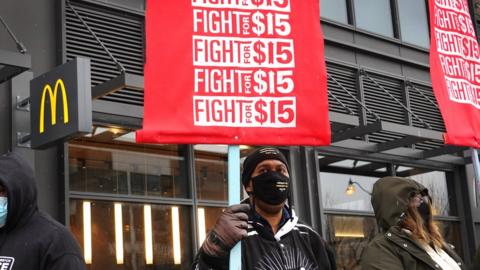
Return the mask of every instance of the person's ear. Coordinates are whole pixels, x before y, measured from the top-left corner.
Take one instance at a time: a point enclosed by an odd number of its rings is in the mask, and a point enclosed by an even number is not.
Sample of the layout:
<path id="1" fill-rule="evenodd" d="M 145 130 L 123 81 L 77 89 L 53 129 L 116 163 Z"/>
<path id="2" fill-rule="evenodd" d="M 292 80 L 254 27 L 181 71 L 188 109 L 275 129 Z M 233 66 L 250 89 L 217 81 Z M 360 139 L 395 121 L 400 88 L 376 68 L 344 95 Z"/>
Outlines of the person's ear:
<path id="1" fill-rule="evenodd" d="M 245 187 L 245 191 L 248 193 L 252 193 L 253 191 L 253 187 L 251 178 L 248 182 L 248 183 Z"/>

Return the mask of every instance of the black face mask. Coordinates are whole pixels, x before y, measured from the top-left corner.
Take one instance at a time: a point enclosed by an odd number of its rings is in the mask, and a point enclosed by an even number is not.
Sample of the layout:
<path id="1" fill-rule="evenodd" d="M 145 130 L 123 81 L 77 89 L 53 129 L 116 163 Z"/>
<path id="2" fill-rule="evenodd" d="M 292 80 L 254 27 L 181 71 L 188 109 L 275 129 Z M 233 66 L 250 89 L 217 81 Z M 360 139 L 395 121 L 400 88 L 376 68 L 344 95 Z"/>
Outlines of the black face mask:
<path id="1" fill-rule="evenodd" d="M 422 202 L 417 208 L 418 211 L 424 222 L 424 223 L 426 227 L 430 219 L 431 214 L 430 211 L 429 207 L 427 202 Z"/>
<path id="2" fill-rule="evenodd" d="M 287 199 L 289 191 L 289 177 L 275 171 L 269 171 L 252 178 L 253 189 L 253 193 L 257 198 L 266 203 L 270 204 L 275 205 L 279 204 L 283 202 Z"/>

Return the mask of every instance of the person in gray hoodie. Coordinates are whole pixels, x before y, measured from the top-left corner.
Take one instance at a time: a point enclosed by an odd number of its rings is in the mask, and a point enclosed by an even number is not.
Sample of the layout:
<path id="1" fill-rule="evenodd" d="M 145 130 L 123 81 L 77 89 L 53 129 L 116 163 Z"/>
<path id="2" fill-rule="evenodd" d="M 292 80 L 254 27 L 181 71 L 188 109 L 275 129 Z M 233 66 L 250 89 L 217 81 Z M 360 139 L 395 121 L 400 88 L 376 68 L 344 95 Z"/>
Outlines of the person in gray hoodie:
<path id="1" fill-rule="evenodd" d="M 54 220 L 48 215 L 37 208 L 37 189 L 33 172 L 25 160 L 13 153 L 9 153 L 0 157 L 0 269 L 13 270 L 82 270 L 86 269 L 85 263 L 82 257 L 80 248 L 71 233 L 61 224 Z"/>

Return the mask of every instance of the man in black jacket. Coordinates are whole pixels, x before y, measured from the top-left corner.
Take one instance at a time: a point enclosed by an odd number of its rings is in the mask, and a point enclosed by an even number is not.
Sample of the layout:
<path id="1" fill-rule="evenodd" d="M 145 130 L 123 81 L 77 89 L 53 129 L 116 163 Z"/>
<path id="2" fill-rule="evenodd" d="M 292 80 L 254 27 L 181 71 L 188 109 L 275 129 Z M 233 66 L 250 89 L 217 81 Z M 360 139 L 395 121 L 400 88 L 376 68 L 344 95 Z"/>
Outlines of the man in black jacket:
<path id="1" fill-rule="evenodd" d="M 37 190 L 33 171 L 24 160 L 14 154 L 8 154 L 0 157 L 0 269 L 17 270 L 82 270 L 86 269 L 79 246 L 66 228 L 38 209 L 37 202 Z"/>
<path id="2" fill-rule="evenodd" d="M 271 147 L 264 147 L 255 151 L 248 156 L 244 162 L 242 176 L 242 182 L 249 198 L 241 204 L 231 206 L 224 211 L 207 237 L 197 255 L 192 269 L 228 269 L 229 250 L 240 240 L 242 245 L 242 269 L 300 269 L 309 270 L 313 269 L 324 270 L 336 269 L 334 255 L 320 235 L 307 226 L 299 223 L 294 211 L 286 204 L 290 188 L 289 168 L 286 158 L 278 149 Z"/>

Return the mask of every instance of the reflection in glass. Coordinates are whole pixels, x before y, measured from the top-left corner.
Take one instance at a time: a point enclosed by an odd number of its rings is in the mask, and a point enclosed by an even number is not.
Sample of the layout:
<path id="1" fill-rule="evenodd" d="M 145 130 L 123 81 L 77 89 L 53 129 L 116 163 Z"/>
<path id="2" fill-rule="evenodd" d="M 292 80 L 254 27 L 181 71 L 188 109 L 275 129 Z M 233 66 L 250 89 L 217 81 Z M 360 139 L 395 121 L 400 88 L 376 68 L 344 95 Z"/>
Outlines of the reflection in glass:
<path id="1" fill-rule="evenodd" d="M 320 1 L 321 5 L 320 10 L 322 19 L 323 18 L 325 18 L 347 24 L 348 23 L 347 10 L 347 5 L 345 0 L 322 0 Z"/>
<path id="2" fill-rule="evenodd" d="M 195 153 L 195 170 L 197 189 L 197 195 L 199 200 L 206 200 L 227 201 L 228 194 L 227 169 L 227 145 L 194 145 Z"/>
<path id="3" fill-rule="evenodd" d="M 125 194 L 174 198 L 190 198 L 183 147 L 163 146 L 147 150 L 139 145 L 133 146 L 123 143 L 117 143 L 110 148 L 97 147 L 94 142 L 82 142 L 82 144 L 69 144 L 69 151 L 70 190 L 75 191 L 114 194 Z"/>
<path id="4" fill-rule="evenodd" d="M 448 196 L 447 182 L 445 172 L 437 171 L 430 172 L 408 176 L 408 177 L 413 179 L 417 181 L 423 185 L 428 189 L 431 196 L 433 200 L 433 205 L 434 215 L 448 216 L 450 214 L 449 195 Z"/>
<path id="5" fill-rule="evenodd" d="M 375 236 L 378 230 L 375 218 L 371 217 L 356 217 L 332 215 L 327 215 L 327 226 L 329 244 L 335 248 L 337 265 L 337 269 L 344 269 L 353 270 L 360 269 L 360 260 L 363 252 L 368 244 Z"/>
<path id="6" fill-rule="evenodd" d="M 91 203 L 87 201 L 83 202 L 83 230 L 84 236 L 83 234 L 84 244 L 84 257 L 86 264 L 91 264 L 92 262 L 92 239 L 91 218 Z"/>
<path id="7" fill-rule="evenodd" d="M 389 37 L 393 37 L 393 29 L 391 9 L 390 4 L 390 0 L 354 0 L 354 4 L 356 24 L 357 27 L 375 33 Z"/>
<path id="8" fill-rule="evenodd" d="M 179 215 L 179 208 L 177 207 L 172 207 L 171 211 L 172 219 L 172 232 L 173 238 L 174 258 L 174 263 L 177 265 L 181 264 L 181 250 L 180 235 L 179 226 L 180 228 Z"/>
<path id="9" fill-rule="evenodd" d="M 349 196 L 345 191 L 348 186 L 350 178 L 354 181 L 359 183 L 362 187 L 368 191 L 371 191 L 373 185 L 378 178 L 354 175 L 322 172 L 320 174 L 322 195 L 322 199 L 324 207 L 330 209 L 356 210 L 359 211 L 368 211 L 373 212 L 370 195 L 359 188 Z"/>
<path id="10" fill-rule="evenodd" d="M 427 19 L 427 13 L 426 8 L 425 1 L 411 0 L 402 0 L 398 2 L 398 9 L 400 25 L 401 35 L 402 40 L 409 43 L 421 46 L 422 47 L 429 48 L 429 33 Z"/>
<path id="11" fill-rule="evenodd" d="M 199 243 L 199 247 L 201 247 L 201 245 L 205 239 L 206 237 L 206 229 L 205 212 L 205 208 L 200 207 L 200 208 L 197 209 L 198 227 Z"/>
<path id="12" fill-rule="evenodd" d="M 147 265 L 153 264 L 153 240 L 152 233 L 153 235 L 152 228 L 151 207 L 150 205 L 144 205 L 144 225 L 145 247 L 145 260 Z"/>
<path id="13" fill-rule="evenodd" d="M 124 260 L 123 239 L 123 230 L 122 209 L 122 204 L 120 203 L 116 203 L 114 204 L 115 214 L 115 236 L 116 258 L 117 264 L 123 264 Z"/>
<path id="14" fill-rule="evenodd" d="M 199 246 L 201 246 L 205 238 L 208 233 L 213 227 L 214 226 L 216 221 L 221 214 L 222 214 L 223 208 L 217 207 L 199 207 L 197 210 L 198 216 L 197 216 L 199 227 L 198 225 L 199 235 Z"/>
<path id="15" fill-rule="evenodd" d="M 453 245 L 455 248 L 455 252 L 463 259 L 465 259 L 464 254 L 461 235 L 460 226 L 459 222 L 443 221 L 436 221 L 438 226 L 440 227 L 442 234 L 444 238 L 447 243 Z"/>
<path id="16" fill-rule="evenodd" d="M 91 241 L 91 258 L 90 270 L 133 270 L 148 269 L 147 265 L 151 263 L 151 269 L 188 269 L 193 259 L 191 247 L 190 230 L 192 226 L 188 207 L 182 206 L 155 205 L 151 204 L 147 205 L 134 203 L 122 203 L 123 239 L 123 264 L 117 264 L 117 257 L 115 229 L 116 223 L 114 202 L 98 201 L 90 201 L 91 217 L 91 232 L 85 232 L 84 214 L 83 207 L 85 203 L 81 200 L 71 200 L 70 228 L 83 250 L 87 248 L 84 239 L 89 233 Z"/>

